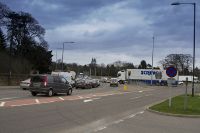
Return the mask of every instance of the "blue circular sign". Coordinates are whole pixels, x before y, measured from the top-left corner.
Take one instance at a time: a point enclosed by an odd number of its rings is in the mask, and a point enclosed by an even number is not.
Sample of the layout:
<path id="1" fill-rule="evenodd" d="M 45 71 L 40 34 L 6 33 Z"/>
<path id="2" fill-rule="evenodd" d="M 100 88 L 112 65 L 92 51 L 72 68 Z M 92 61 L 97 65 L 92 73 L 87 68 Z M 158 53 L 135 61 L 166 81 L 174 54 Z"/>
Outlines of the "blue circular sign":
<path id="1" fill-rule="evenodd" d="M 166 71 L 167 76 L 171 77 L 175 77 L 177 74 L 177 69 L 175 67 L 171 66 L 167 68 Z"/>

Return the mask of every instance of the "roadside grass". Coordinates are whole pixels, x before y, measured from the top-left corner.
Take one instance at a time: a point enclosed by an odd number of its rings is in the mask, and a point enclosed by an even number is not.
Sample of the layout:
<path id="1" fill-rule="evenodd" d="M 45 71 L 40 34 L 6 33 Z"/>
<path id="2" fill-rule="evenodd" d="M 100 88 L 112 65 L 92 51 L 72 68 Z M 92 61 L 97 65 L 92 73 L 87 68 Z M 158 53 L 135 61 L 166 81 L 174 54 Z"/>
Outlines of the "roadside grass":
<path id="1" fill-rule="evenodd" d="M 176 114 L 193 115 L 200 115 L 200 96 L 196 95 L 193 97 L 190 95 L 187 96 L 188 100 L 187 108 L 184 111 L 184 95 L 179 95 L 181 96 L 177 96 L 173 98 L 172 99 L 172 104 L 170 108 L 169 105 L 169 100 L 167 100 L 161 103 L 151 106 L 149 109 L 161 112 L 168 113 Z"/>

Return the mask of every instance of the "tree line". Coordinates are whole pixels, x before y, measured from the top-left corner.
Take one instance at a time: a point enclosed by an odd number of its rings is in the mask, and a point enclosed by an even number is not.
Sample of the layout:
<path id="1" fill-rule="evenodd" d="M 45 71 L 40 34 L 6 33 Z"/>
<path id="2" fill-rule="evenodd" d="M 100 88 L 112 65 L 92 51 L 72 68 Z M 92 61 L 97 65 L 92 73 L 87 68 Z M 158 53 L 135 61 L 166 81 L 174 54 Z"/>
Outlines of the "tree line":
<path id="1" fill-rule="evenodd" d="M 4 4 L 0 2 L 0 59 L 1 63 L 0 68 L 0 73 L 28 73 L 32 70 L 37 70 L 41 73 L 45 73 L 49 71 L 50 71 L 50 67 L 52 62 L 52 51 L 48 51 L 48 44 L 44 38 L 45 32 L 45 30 L 39 23 L 31 14 L 24 12 L 15 12 L 13 11 Z"/>

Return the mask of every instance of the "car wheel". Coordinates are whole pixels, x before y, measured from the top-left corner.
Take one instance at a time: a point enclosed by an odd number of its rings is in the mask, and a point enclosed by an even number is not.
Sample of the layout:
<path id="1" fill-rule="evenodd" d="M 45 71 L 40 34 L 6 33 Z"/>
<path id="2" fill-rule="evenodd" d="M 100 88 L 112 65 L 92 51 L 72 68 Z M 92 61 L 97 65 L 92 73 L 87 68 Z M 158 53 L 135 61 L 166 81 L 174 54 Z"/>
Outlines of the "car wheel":
<path id="1" fill-rule="evenodd" d="M 51 89 L 49 90 L 47 95 L 50 97 L 53 96 L 53 90 Z"/>
<path id="2" fill-rule="evenodd" d="M 72 93 L 72 89 L 70 89 L 67 91 L 67 95 L 71 95 Z"/>
<path id="3" fill-rule="evenodd" d="M 35 92 L 31 92 L 32 96 L 36 96 L 38 94 Z"/>
<path id="4" fill-rule="evenodd" d="M 92 89 L 93 88 L 91 84 L 90 86 L 89 84 L 88 89 Z"/>

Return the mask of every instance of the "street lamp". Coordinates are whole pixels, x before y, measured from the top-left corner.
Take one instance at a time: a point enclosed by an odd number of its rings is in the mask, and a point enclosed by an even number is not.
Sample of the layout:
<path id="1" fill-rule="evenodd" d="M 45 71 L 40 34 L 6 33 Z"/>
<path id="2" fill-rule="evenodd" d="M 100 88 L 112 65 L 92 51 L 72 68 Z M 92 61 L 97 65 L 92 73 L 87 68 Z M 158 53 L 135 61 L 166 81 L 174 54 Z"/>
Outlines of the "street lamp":
<path id="1" fill-rule="evenodd" d="M 193 31 L 194 29 L 193 34 L 193 75 L 192 90 L 192 96 L 194 96 L 194 76 L 195 62 L 195 35 L 196 37 L 195 32 L 196 18 L 196 3 L 185 3 L 175 2 L 170 5 L 175 5 L 188 4 L 193 5 L 194 9 L 194 27 Z"/>
<path id="2" fill-rule="evenodd" d="M 152 37 L 153 41 L 153 45 L 152 52 L 152 64 L 151 77 L 151 85 L 153 85 L 153 61 L 154 49 L 154 43 L 155 37 L 153 35 L 153 39 Z"/>
<path id="3" fill-rule="evenodd" d="M 64 44 L 67 43 L 76 43 L 74 42 L 63 42 L 63 46 L 62 53 L 62 72 L 63 70 L 63 60 L 64 48 Z"/>

